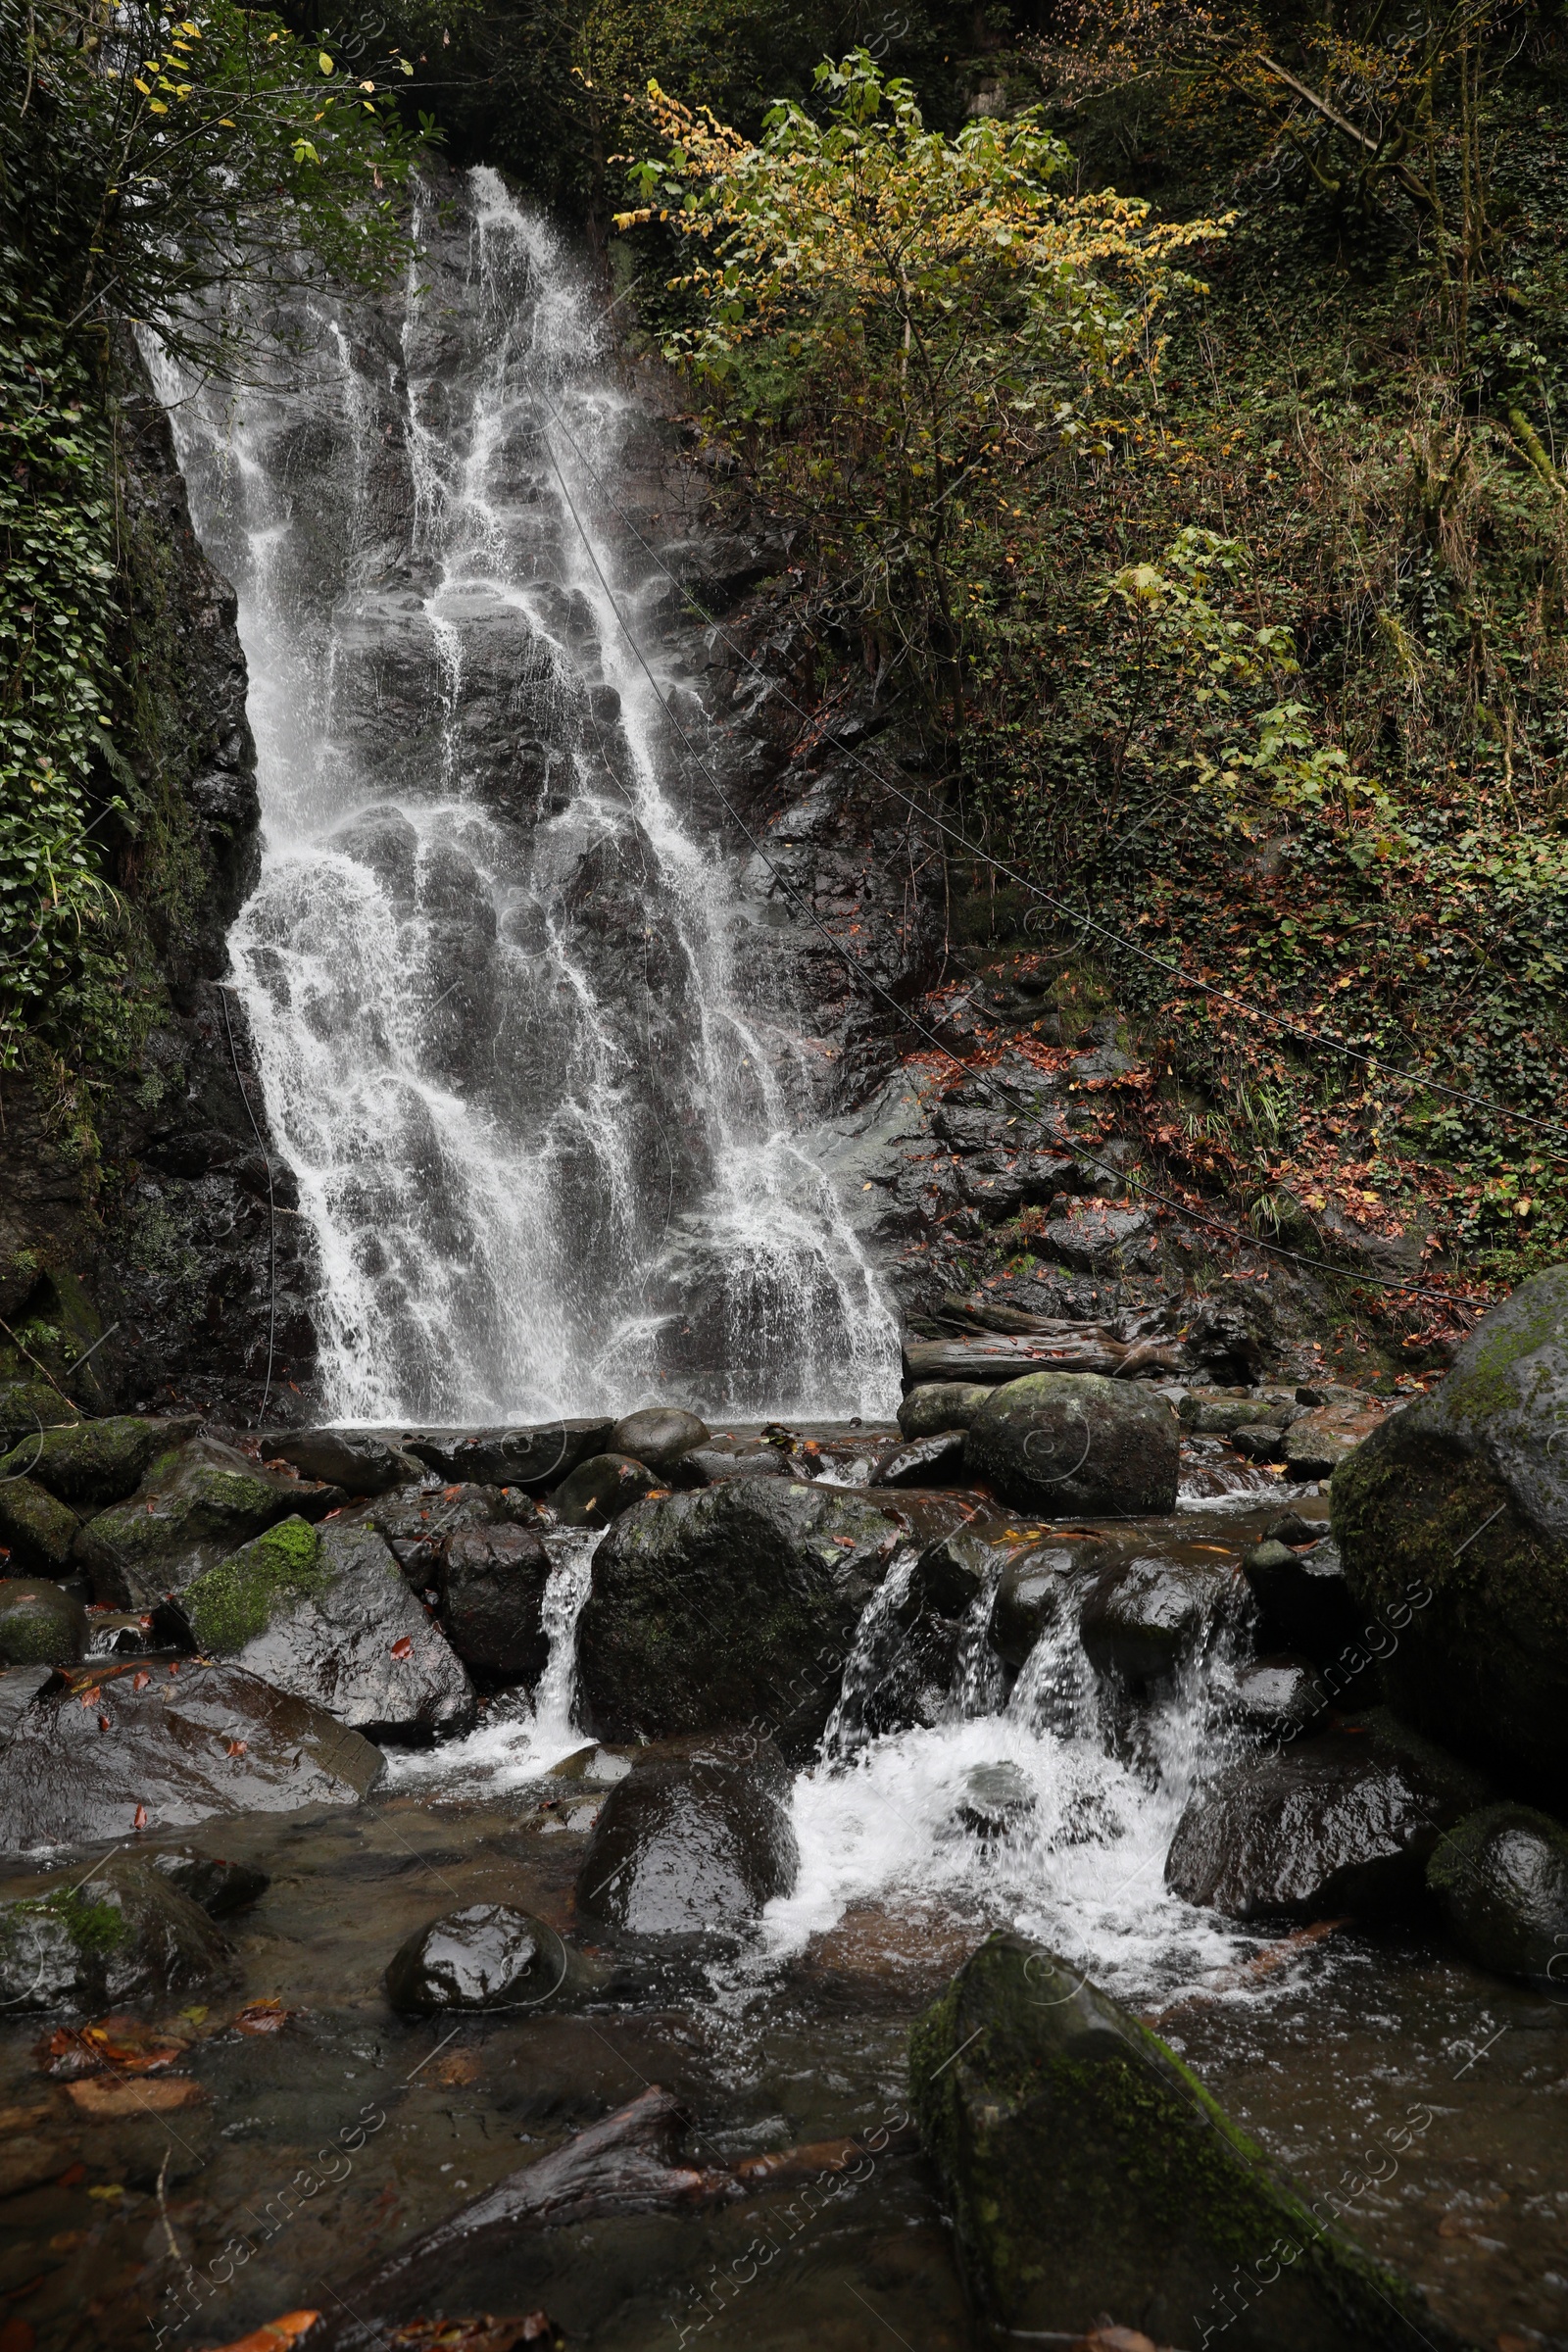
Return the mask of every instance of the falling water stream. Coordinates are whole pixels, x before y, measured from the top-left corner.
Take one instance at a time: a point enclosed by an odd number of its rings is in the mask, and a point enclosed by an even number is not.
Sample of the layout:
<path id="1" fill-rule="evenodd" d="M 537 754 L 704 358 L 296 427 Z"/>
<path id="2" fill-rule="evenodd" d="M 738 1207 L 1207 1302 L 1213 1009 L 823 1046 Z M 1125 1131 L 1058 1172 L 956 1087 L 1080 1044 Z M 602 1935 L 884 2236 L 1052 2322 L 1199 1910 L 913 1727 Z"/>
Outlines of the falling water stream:
<path id="1" fill-rule="evenodd" d="M 313 306 L 290 320 L 300 350 L 273 387 L 196 393 L 174 409 L 180 453 L 203 544 L 237 585 L 263 809 L 263 875 L 231 941 L 271 1121 L 320 1250 L 323 1379 L 330 1412 L 357 1421 L 498 1422 L 632 1405 L 675 1382 L 682 1399 L 717 1412 L 884 1412 L 897 1395 L 897 1327 L 829 1182 L 800 1140 L 812 1115 L 809 1060 L 774 989 L 768 930 L 714 831 L 707 719 L 680 656 L 680 598 L 617 514 L 652 445 L 647 412 L 615 384 L 600 300 L 558 236 L 481 168 L 414 221 L 417 251 L 401 306 Z"/>

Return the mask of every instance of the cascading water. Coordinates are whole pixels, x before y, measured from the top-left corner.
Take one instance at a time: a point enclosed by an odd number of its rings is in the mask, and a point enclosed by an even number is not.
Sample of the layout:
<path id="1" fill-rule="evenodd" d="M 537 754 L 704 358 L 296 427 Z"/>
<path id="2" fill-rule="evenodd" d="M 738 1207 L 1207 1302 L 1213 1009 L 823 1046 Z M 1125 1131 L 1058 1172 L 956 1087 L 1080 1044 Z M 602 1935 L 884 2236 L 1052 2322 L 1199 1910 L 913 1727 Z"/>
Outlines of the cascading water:
<path id="1" fill-rule="evenodd" d="M 611 501 L 627 496 L 647 413 L 612 383 L 599 308 L 554 234 L 479 169 L 452 204 L 421 203 L 402 314 L 314 306 L 288 385 L 189 396 L 174 416 L 203 543 L 238 587 L 264 813 L 264 871 L 231 941 L 271 1119 L 320 1248 L 322 1360 L 329 1410 L 351 1420 L 502 1421 L 633 1404 L 672 1382 L 682 1399 L 720 1413 L 884 1412 L 897 1394 L 897 1328 L 828 1181 L 799 1141 L 811 1116 L 809 1068 L 771 977 L 768 928 L 694 812 L 706 796 L 703 707 L 667 647 L 680 600 L 652 563 L 632 566 Z"/>

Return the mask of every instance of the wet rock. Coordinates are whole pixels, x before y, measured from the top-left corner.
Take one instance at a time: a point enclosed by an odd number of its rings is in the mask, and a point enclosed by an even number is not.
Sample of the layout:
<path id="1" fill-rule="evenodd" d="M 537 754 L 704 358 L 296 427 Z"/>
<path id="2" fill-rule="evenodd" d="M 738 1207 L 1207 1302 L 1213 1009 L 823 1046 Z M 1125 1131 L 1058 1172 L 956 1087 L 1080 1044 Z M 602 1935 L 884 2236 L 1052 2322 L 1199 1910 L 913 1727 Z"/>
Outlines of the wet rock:
<path id="1" fill-rule="evenodd" d="M 372 1496 L 418 1479 L 422 1464 L 379 1433 L 371 1430 L 322 1428 L 264 1441 L 264 1451 L 291 1464 L 307 1479 L 334 1484 L 351 1496 Z"/>
<path id="2" fill-rule="evenodd" d="M 1256 2150 L 1168 2048 L 1065 1962 L 1015 1934 L 997 1934 L 984 1942 L 910 2035 L 910 2080 L 916 2117 L 955 2226 L 958 2260 L 972 2305 L 986 2332 L 1069 2341 L 1087 2336 L 1104 2311 L 1162 2344 L 1195 2345 L 1203 2326 L 1220 2326 L 1241 2352 L 1399 2352 L 1422 2339 L 1437 2352 L 1456 2352 L 1455 2341 L 1404 2283 L 1316 2218 L 1267 2173 Z"/>
<path id="3" fill-rule="evenodd" d="M 466 1673 L 438 1627 L 429 1621 L 388 1547 L 369 1526 L 336 1525 L 318 1530 L 295 1518 L 270 1529 L 189 1585 L 181 1600 L 197 1645 L 208 1654 L 227 1658 L 279 1689 L 318 1705 L 368 1739 L 420 1740 L 459 1732 L 472 1721 L 476 1701 Z"/>
<path id="4" fill-rule="evenodd" d="M 617 1740 L 702 1732 L 761 1718 L 792 1761 L 803 1761 L 813 1749 L 831 1710 L 861 1611 L 888 1566 L 899 1536 L 885 1513 L 852 1494 L 781 1478 L 734 1478 L 703 1491 L 640 1503 L 614 1523 L 594 1555 L 591 1592 L 579 1624 L 579 1685 L 592 1723 L 603 1737 Z"/>
<path id="5" fill-rule="evenodd" d="M 694 1486 L 725 1479 L 762 1476 L 777 1477 L 790 1475 L 790 1464 L 777 1448 L 764 1443 L 755 1443 L 731 1446 L 711 1445 L 695 1447 L 681 1458 L 676 1470 L 677 1482 L 683 1484 L 689 1479 Z"/>
<path id="6" fill-rule="evenodd" d="M 160 1613 L 121 1612 L 94 1606 L 88 1613 L 86 1645 L 82 1655 L 88 1659 L 109 1659 L 143 1655 L 171 1645 L 170 1632 L 160 1621 Z M 172 1646 L 188 1647 L 182 1629 L 174 1629 Z"/>
<path id="7" fill-rule="evenodd" d="M 1244 1293 L 1239 1284 L 1233 1296 L 1213 1295 L 1193 1301 L 1186 1314 L 1183 1339 L 1187 1353 L 1197 1363 L 1207 1366 L 1212 1377 L 1222 1381 L 1253 1381 L 1261 1372 L 1274 1345 L 1274 1314 L 1268 1299 L 1250 1285 Z"/>
<path id="8" fill-rule="evenodd" d="M 74 1514 L 46 1490 L 25 1477 L 14 1475 L 0 1486 L 0 1544 L 8 1553 L 11 1567 L 49 1574 L 69 1568 L 81 1525 Z"/>
<path id="9" fill-rule="evenodd" d="M 156 1871 L 212 1919 L 220 1921 L 253 1905 L 266 1892 L 271 1882 L 268 1873 L 251 1866 L 202 1854 L 189 1847 L 169 1848 L 147 1857 L 147 1867 Z"/>
<path id="10" fill-rule="evenodd" d="M 875 1738 L 915 1725 L 930 1727 L 955 1714 L 965 1624 L 999 1577 L 1004 1554 L 982 1538 L 960 1528 L 937 1539 L 912 1558 L 907 1554 L 893 1570 L 858 1628 L 852 1659 L 845 1663 L 840 1702 L 832 1718 L 831 1744 L 841 1752 Z M 996 1700 L 1003 1694 L 998 1669 Z"/>
<path id="11" fill-rule="evenodd" d="M 230 1946 L 206 1913 L 161 1874 L 137 1861 L 116 1858 L 81 1886 L 0 1904 L 0 2002 L 11 2016 L 65 2008 L 95 2012 L 129 2001 L 208 1984 L 234 1974 Z"/>
<path id="12" fill-rule="evenodd" d="M 1079 1626 L 1084 1648 L 1098 1672 L 1112 1675 L 1140 1690 L 1168 1681 L 1183 1663 L 1207 1647 L 1223 1623 L 1237 1613 L 1237 1578 L 1223 1563 L 1147 1554 L 1105 1571 L 1095 1583 L 1084 1603 Z"/>
<path id="13" fill-rule="evenodd" d="M 1047 1544 L 1033 1546 L 1011 1558 L 1002 1573 L 991 1617 L 990 1640 L 997 1652 L 1009 1667 L 1020 1672 L 1043 1633 L 1056 1623 L 1078 1564 L 1075 1553 L 1068 1548 Z"/>
<path id="14" fill-rule="evenodd" d="M 1521 1792 L 1568 1793 L 1568 1711 L 1561 1699 L 1568 1673 L 1568 1265 L 1530 1278 L 1480 1322 L 1438 1389 L 1386 1417 L 1333 1475 L 1332 1516 L 1349 1589 L 1362 1614 L 1396 1629 L 1381 1670 L 1384 1692 L 1402 1712 L 1450 1745 L 1506 1771 Z"/>
<path id="15" fill-rule="evenodd" d="M 588 1457 L 557 1490 L 552 1499 L 558 1521 L 564 1526 L 605 1526 L 651 1494 L 660 1483 L 654 1471 L 641 1462 L 618 1452 L 608 1452 Z"/>
<path id="16" fill-rule="evenodd" d="M 920 1487 L 957 1483 L 964 1476 L 966 1432 L 957 1428 L 906 1442 L 882 1453 L 875 1463 L 871 1484 L 883 1487 Z"/>
<path id="17" fill-rule="evenodd" d="M 965 1775 L 955 1817 L 960 1829 L 988 1843 L 1000 1840 L 1026 1820 L 1037 1807 L 1036 1791 L 1023 1771 L 1010 1761 L 972 1767 Z"/>
<path id="18" fill-rule="evenodd" d="M 676 1407 L 658 1406 L 641 1409 L 620 1419 L 611 1430 L 606 1447 L 608 1453 L 627 1455 L 655 1469 L 668 1469 L 677 1459 L 709 1441 L 711 1433 L 696 1415 Z"/>
<path id="19" fill-rule="evenodd" d="M 296 1515 L 314 1521 L 347 1501 L 341 1489 L 262 1469 L 235 1448 L 211 1438 L 200 1438 L 157 1457 L 133 1496 L 96 1515 L 83 1526 L 75 1544 L 75 1556 L 92 1575 L 97 1598 L 120 1608 L 147 1609 L 283 1518 Z"/>
<path id="20" fill-rule="evenodd" d="M 1344 1575 L 1340 1553 L 1332 1539 L 1326 1536 L 1303 1551 L 1270 1538 L 1243 1554 L 1242 1569 L 1259 1606 L 1262 1640 L 1323 1661 L 1340 1655 L 1354 1640 L 1358 1629 L 1356 1614 Z"/>
<path id="21" fill-rule="evenodd" d="M 526 2009 L 562 2004 L 598 1988 L 606 1974 L 566 1944 L 552 1927 L 526 1912 L 506 1904 L 479 1904 L 446 1914 L 412 1935 L 394 1955 L 384 1978 L 391 2007 L 406 2014 Z"/>
<path id="22" fill-rule="evenodd" d="M 1311 1660 L 1284 1653 L 1261 1656 L 1239 1669 L 1234 1678 L 1229 1709 L 1244 1728 L 1262 1739 L 1295 1740 L 1322 1719 L 1330 1696 Z"/>
<path id="23" fill-rule="evenodd" d="M 41 1430 L 76 1425 L 84 1418 L 79 1408 L 47 1382 L 37 1379 L 0 1384 L 0 1446 L 8 1452 L 22 1441 Z"/>
<path id="24" fill-rule="evenodd" d="M 87 1613 L 79 1601 L 53 1583 L 41 1580 L 0 1579 L 0 1668 L 44 1664 L 56 1666 L 77 1662 L 85 1651 L 88 1632 Z"/>
<path id="25" fill-rule="evenodd" d="M 56 1671 L 51 1665 L 36 1664 L 0 1669 L 0 1754 L 4 1749 L 26 1711 L 57 1680 Z"/>
<path id="26" fill-rule="evenodd" d="M 230 1665 L 184 1660 L 74 1672 L 58 1691 L 46 1691 L 19 1712 L 6 1748 L 0 1783 L 0 1852 L 128 1838 L 138 1831 L 183 1830 L 213 1816 L 290 1811 L 315 1804 L 349 1805 L 359 1801 L 382 1778 L 385 1763 L 378 1749 L 318 1707 Z"/>
<path id="27" fill-rule="evenodd" d="M 200 1424 L 195 1416 L 177 1419 L 123 1416 L 87 1421 L 27 1436 L 0 1462 L 0 1481 L 26 1476 L 79 1512 L 96 1511 L 134 1493 L 154 1459 L 193 1438 Z"/>
<path id="28" fill-rule="evenodd" d="M 1232 1446 L 1249 1460 L 1278 1462 L 1284 1458 L 1288 1442 L 1285 1432 L 1271 1423 L 1249 1422 L 1237 1427 L 1230 1433 Z"/>
<path id="29" fill-rule="evenodd" d="M 538 1532 L 506 1524 L 468 1529 L 448 1538 L 441 1568 L 442 1617 L 453 1649 L 468 1668 L 508 1681 L 535 1684 L 545 1665 L 549 1642 L 543 1622 L 543 1599 L 551 1569 L 550 1556 Z"/>
<path id="30" fill-rule="evenodd" d="M 1291 1410 L 1282 1404 L 1265 1402 L 1251 1390 L 1236 1393 L 1189 1389 L 1181 1397 L 1177 1409 L 1182 1424 L 1196 1434 L 1229 1436 L 1246 1427 L 1266 1426 L 1282 1430 Z"/>
<path id="31" fill-rule="evenodd" d="M 1148 1210 L 1093 1203 L 1077 1209 L 1068 1217 L 1049 1221 L 1040 1237 L 1039 1247 L 1048 1254 L 1077 1272 L 1114 1276 L 1127 1262 L 1142 1265 L 1155 1248 L 1153 1219 Z"/>
<path id="32" fill-rule="evenodd" d="M 566 1419 L 523 1428 L 453 1433 L 413 1433 L 403 1440 L 408 1450 L 453 1482 L 542 1492 L 560 1484 L 580 1462 L 606 1449 L 614 1424 L 610 1417 L 586 1419 Z"/>
<path id="33" fill-rule="evenodd" d="M 1369 1723 L 1330 1733 L 1224 1771 L 1190 1802 L 1178 1826 L 1167 1859 L 1165 1884 L 1182 1898 L 1241 1921 L 1279 1915 L 1307 1920 L 1342 1913 L 1361 1915 L 1398 1910 L 1419 1897 L 1425 1866 L 1443 1831 L 1456 1823 L 1480 1793 L 1476 1779 L 1428 1744 Z"/>
<path id="34" fill-rule="evenodd" d="M 1166 1402 L 1143 1389 L 1091 1374 L 1040 1372 L 994 1390 L 969 1426 L 966 1458 L 971 1474 L 986 1479 L 1009 1506 L 1051 1514 L 1169 1512 L 1175 1506 L 1180 1453 L 1180 1426 Z"/>
<path id="35" fill-rule="evenodd" d="M 360 1523 L 372 1527 L 388 1543 L 412 1586 L 418 1590 L 438 1585 L 447 1548 L 456 1536 L 474 1530 L 510 1525 L 528 1527 L 540 1525 L 539 1506 L 522 1490 L 460 1484 L 445 1488 L 412 1485 L 395 1488 L 366 1504 L 352 1516 Z"/>
<path id="36" fill-rule="evenodd" d="M 964 1431 L 993 1392 L 988 1384 L 957 1382 L 927 1382 L 913 1388 L 902 1402 L 898 1414 L 899 1429 L 906 1439 L 915 1441 L 947 1431 Z"/>
<path id="37" fill-rule="evenodd" d="M 1568 1829 L 1543 1813 L 1515 1804 L 1497 1804 L 1467 1816 L 1441 1839 L 1427 1864 L 1427 1882 L 1458 1945 L 1478 1966 L 1525 1981 L 1561 1999 L 1568 1991 Z"/>
<path id="38" fill-rule="evenodd" d="M 605 1801 L 577 1878 L 578 1916 L 634 1936 L 725 1936 L 751 1923 L 768 1900 L 791 1891 L 800 1861 L 788 1810 L 789 1772 L 772 1740 L 743 1733 L 731 1738 L 673 1740 L 643 1750 Z"/>
<path id="39" fill-rule="evenodd" d="M 1264 1541 L 1291 1546 L 1305 1545 L 1318 1542 L 1327 1535 L 1326 1522 L 1310 1520 L 1292 1509 L 1270 1524 L 1264 1532 Z"/>
<path id="40" fill-rule="evenodd" d="M 1382 1425 L 1385 1415 L 1378 1409 L 1349 1414 L 1332 1406 L 1319 1410 L 1306 1412 L 1292 1421 L 1285 1440 L 1284 1455 L 1288 1477 L 1296 1481 L 1331 1478 L 1363 1441 Z"/>

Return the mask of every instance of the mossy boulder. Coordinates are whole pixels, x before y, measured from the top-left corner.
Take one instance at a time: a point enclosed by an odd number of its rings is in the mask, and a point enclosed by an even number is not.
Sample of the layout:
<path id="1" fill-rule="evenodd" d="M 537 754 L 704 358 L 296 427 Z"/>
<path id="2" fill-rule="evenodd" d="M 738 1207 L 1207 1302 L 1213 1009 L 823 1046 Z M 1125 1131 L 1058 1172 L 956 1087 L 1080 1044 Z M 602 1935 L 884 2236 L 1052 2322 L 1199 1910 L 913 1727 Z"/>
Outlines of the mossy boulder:
<path id="1" fill-rule="evenodd" d="M 1012 1508 L 1049 1515 L 1166 1513 L 1175 1507 L 1179 1467 L 1180 1426 L 1168 1403 L 1143 1387 L 1095 1375 L 1039 1371 L 993 1390 L 968 1425 L 966 1462 L 971 1475 L 988 1481 L 998 1495 Z"/>
<path id="2" fill-rule="evenodd" d="M 862 1610 L 885 1573 L 900 1536 L 886 1513 L 845 1492 L 773 1478 L 744 1478 L 635 1504 L 612 1526 L 594 1554 L 591 1591 L 579 1623 L 579 1688 L 594 1730 L 611 1740 L 660 1739 L 761 1719 L 793 1762 L 809 1756 L 827 1721 Z"/>
<path id="3" fill-rule="evenodd" d="M 29 1434 L 62 1426 L 74 1426 L 84 1418 L 79 1407 L 43 1379 L 31 1378 L 0 1383 L 0 1446 L 9 1451 Z"/>
<path id="4" fill-rule="evenodd" d="M 45 1580 L 0 1579 L 0 1667 L 74 1664 L 84 1655 L 88 1632 L 87 1615 L 79 1600 L 56 1584 Z"/>
<path id="5" fill-rule="evenodd" d="M 112 2005 L 214 1983 L 233 1974 L 230 1946 L 206 1912 L 161 1873 L 133 1859 L 118 1857 L 80 1886 L 0 1904 L 0 2002 L 11 2016 L 64 2008 L 99 2012 Z"/>
<path id="6" fill-rule="evenodd" d="M 150 1608 L 286 1516 L 318 1519 L 346 1500 L 341 1489 L 264 1469 L 238 1450 L 211 1438 L 199 1438 L 162 1453 L 149 1464 L 141 1485 L 131 1496 L 96 1515 L 81 1528 L 74 1555 L 92 1573 L 97 1599 L 122 1608 Z"/>
<path id="7" fill-rule="evenodd" d="M 994 1392 L 986 1384 L 959 1382 L 925 1382 L 913 1388 L 901 1402 L 897 1417 L 900 1431 L 906 1440 L 912 1441 L 951 1431 L 964 1431 Z"/>
<path id="8" fill-rule="evenodd" d="M 1568 1995 L 1568 1828 L 1544 1814 L 1516 1804 L 1498 1804 L 1471 1813 L 1441 1839 L 1428 1864 L 1427 1881 L 1458 1944 L 1479 1966 L 1531 1983 L 1560 1999 Z"/>
<path id="9" fill-rule="evenodd" d="M 135 1416 L 118 1416 L 36 1432 L 24 1438 L 0 1463 L 0 1481 L 20 1475 L 27 1477 L 79 1511 L 96 1511 L 132 1494 L 153 1462 L 192 1437 L 199 1425 L 194 1416 L 179 1422 Z"/>
<path id="10" fill-rule="evenodd" d="M 1331 1516 L 1348 1585 L 1363 1615 L 1387 1628 L 1381 1683 L 1389 1702 L 1435 1737 L 1495 1768 L 1522 1793 L 1568 1791 L 1568 1265 L 1535 1276 L 1485 1317 L 1459 1350 L 1449 1376 L 1430 1395 L 1388 1417 L 1333 1475 Z"/>
<path id="11" fill-rule="evenodd" d="M 333 1524 L 318 1531 L 298 1517 L 278 1524 L 192 1582 L 180 1601 L 198 1647 L 212 1655 L 227 1657 L 279 1690 L 312 1701 L 370 1739 L 425 1739 L 464 1730 L 473 1718 L 475 1700 L 466 1672 L 438 1627 L 429 1621 L 385 1542 L 367 1524 Z"/>
<path id="12" fill-rule="evenodd" d="M 14 1474 L 0 1485 L 0 1539 L 13 1568 L 52 1574 L 70 1570 L 80 1524 L 74 1512 L 27 1477 Z"/>
<path id="13" fill-rule="evenodd" d="M 1456 2341 L 1406 2283 L 1334 2230 L 1335 2200 L 1306 2204 L 1274 2180 L 1263 2156 L 1163 2043 L 1054 1953 L 1013 1934 L 993 1935 L 969 1960 L 910 2036 L 910 2081 L 915 2114 L 954 2220 L 960 2268 L 977 2317 L 994 2334 L 1086 2336 L 1102 2314 L 1160 2342 L 1196 2346 L 1219 2334 L 1240 2352 L 1409 2352 L 1414 2343 L 1451 2352 Z"/>

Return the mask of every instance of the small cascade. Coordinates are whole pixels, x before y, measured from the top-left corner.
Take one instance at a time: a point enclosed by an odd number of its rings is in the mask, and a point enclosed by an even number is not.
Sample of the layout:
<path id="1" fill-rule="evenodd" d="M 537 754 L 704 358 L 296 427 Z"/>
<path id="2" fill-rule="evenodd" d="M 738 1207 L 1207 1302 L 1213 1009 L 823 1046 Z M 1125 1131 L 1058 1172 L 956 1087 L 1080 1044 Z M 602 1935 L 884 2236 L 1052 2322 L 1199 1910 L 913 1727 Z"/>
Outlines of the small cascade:
<path id="1" fill-rule="evenodd" d="M 416 260 L 401 303 L 315 303 L 287 320 L 302 355 L 261 388 L 184 387 L 173 417 L 198 530 L 238 590 L 264 814 L 263 876 L 231 938 L 270 1113 L 320 1250 L 322 1369 L 330 1408 L 340 1419 L 501 1422 L 633 1405 L 668 1383 L 716 1415 L 885 1413 L 897 1395 L 898 1328 L 830 1183 L 801 1142 L 817 1114 L 802 1017 L 776 980 L 771 911 L 742 892 L 712 781 L 725 753 L 684 664 L 681 597 L 620 518 L 664 459 L 645 410 L 616 384 L 599 298 L 560 239 L 482 168 L 417 207 Z"/>

